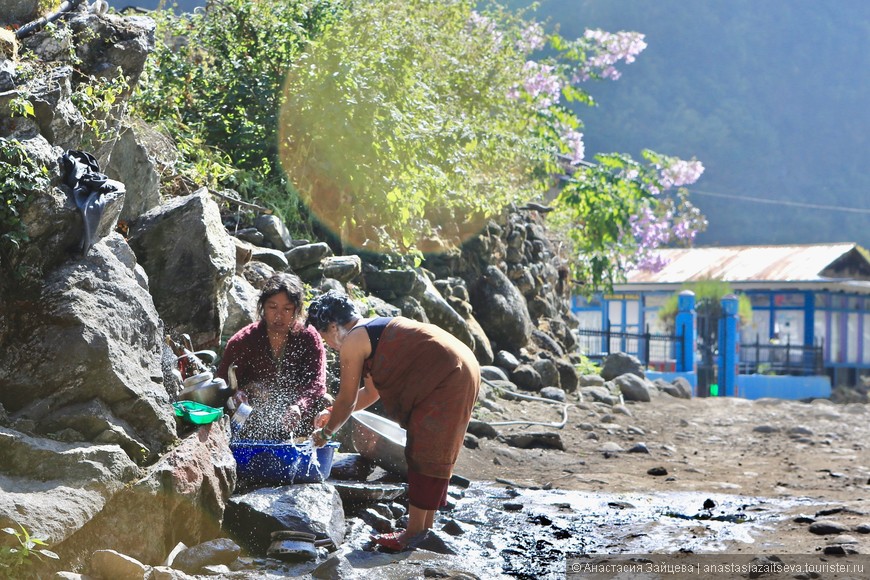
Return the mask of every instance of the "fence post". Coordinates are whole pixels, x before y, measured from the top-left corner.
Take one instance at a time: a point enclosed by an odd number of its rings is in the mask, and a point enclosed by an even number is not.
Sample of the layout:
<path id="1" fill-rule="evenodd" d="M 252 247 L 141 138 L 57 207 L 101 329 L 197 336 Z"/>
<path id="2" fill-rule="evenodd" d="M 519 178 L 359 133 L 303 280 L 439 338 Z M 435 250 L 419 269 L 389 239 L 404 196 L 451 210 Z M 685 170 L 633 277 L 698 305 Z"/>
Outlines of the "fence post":
<path id="1" fill-rule="evenodd" d="M 736 371 L 737 365 L 737 342 L 738 298 L 732 294 L 722 297 L 720 302 L 722 314 L 719 322 L 718 351 L 718 376 L 719 392 L 727 396 L 738 396 L 736 381 L 737 375 Z"/>
<path id="2" fill-rule="evenodd" d="M 695 372 L 695 331 L 696 325 L 695 294 L 690 290 L 683 290 L 678 296 L 678 310 L 675 320 L 676 335 L 682 339 L 676 341 L 675 364 L 675 372 Z"/>
<path id="3" fill-rule="evenodd" d="M 650 352 L 651 338 L 651 334 L 649 330 L 648 324 L 643 335 L 644 351 L 644 361 L 645 367 L 649 368 L 650 360 Z"/>

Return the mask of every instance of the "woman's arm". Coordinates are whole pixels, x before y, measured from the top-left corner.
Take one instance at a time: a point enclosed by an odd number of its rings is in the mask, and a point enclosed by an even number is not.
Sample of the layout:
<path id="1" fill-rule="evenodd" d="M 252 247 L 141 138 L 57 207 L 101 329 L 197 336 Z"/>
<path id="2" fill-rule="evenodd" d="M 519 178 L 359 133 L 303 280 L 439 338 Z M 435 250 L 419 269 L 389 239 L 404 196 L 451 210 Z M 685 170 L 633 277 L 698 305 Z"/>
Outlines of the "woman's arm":
<path id="1" fill-rule="evenodd" d="M 356 404 L 353 410 L 356 411 L 366 409 L 377 401 L 380 397 L 379 393 L 375 387 L 370 375 L 365 378 L 365 384 L 363 388 L 358 391 Z"/>
<path id="2" fill-rule="evenodd" d="M 319 446 L 325 444 L 326 440 L 322 435 L 328 436 L 334 433 L 345 423 L 357 406 L 360 392 L 365 390 L 364 399 L 369 405 L 376 399 L 371 399 L 371 392 L 366 389 L 360 389 L 363 367 L 365 359 L 371 352 L 371 345 L 366 332 L 362 331 L 350 332 L 344 341 L 339 352 L 340 360 L 340 382 L 339 391 L 332 406 L 332 411 L 322 431 L 315 431 L 314 436 L 314 443 Z"/>

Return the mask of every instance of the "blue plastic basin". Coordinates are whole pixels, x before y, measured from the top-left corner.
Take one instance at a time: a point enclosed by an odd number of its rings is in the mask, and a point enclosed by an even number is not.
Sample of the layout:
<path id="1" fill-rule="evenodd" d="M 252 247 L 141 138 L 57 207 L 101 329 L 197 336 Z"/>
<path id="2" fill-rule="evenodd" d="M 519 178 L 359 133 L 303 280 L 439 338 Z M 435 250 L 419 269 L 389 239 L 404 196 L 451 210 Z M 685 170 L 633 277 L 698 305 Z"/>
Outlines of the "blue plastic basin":
<path id="1" fill-rule="evenodd" d="M 315 451 L 319 467 L 312 463 L 307 445 L 298 445 L 279 441 L 235 440 L 229 444 L 237 464 L 237 475 L 239 480 L 249 483 L 271 485 L 288 485 L 296 483 L 312 483 L 321 482 L 330 476 L 335 451 L 340 445 L 336 442 L 330 442 Z"/>

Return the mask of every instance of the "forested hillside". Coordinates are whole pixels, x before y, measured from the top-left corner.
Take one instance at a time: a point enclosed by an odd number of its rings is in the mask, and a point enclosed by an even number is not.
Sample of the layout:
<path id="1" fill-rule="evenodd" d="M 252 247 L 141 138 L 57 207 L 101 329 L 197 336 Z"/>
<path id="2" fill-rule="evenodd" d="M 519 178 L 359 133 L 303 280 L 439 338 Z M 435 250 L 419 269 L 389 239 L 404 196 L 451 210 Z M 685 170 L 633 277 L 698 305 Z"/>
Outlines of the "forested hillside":
<path id="1" fill-rule="evenodd" d="M 588 89 L 601 106 L 578 111 L 586 126 L 587 158 L 596 152 L 625 151 L 634 154 L 645 147 L 684 158 L 697 157 L 707 169 L 699 182 L 692 187 L 692 200 L 709 218 L 708 230 L 697 238 L 700 244 L 740 244 L 854 241 L 870 246 L 870 171 L 870 111 L 870 49 L 870 4 L 864 0 L 710 0 L 703 2 L 671 0 L 542 0 L 535 16 L 559 24 L 562 34 L 576 37 L 586 28 L 644 32 L 648 47 L 631 66 L 622 67 L 622 78 L 615 83 L 599 83 Z M 859 208 L 864 211 L 839 211 L 820 206 Z M 776 205 L 743 198 L 783 201 Z"/>

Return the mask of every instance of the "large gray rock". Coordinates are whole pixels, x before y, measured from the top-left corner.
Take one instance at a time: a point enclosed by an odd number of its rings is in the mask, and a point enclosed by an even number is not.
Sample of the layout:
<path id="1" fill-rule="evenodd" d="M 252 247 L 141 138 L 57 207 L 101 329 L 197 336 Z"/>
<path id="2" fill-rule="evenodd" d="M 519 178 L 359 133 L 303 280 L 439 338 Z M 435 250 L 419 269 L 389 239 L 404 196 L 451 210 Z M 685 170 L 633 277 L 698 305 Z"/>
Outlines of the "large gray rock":
<path id="1" fill-rule="evenodd" d="M 420 298 L 420 302 L 430 323 L 434 324 L 450 333 L 474 351 L 475 342 L 467 323 L 460 314 L 455 311 L 439 292 L 427 275 L 418 271 L 418 283 L 423 290 Z"/>
<path id="2" fill-rule="evenodd" d="M 285 253 L 289 266 L 294 272 L 298 272 L 308 267 L 319 265 L 323 259 L 333 254 L 329 246 L 325 243 L 320 243 L 308 244 L 292 248 Z"/>
<path id="3" fill-rule="evenodd" d="M 229 447 L 229 431 L 226 418 L 219 422 L 201 427 L 188 436 L 137 479 L 113 495 L 85 527 L 77 530 L 64 542 L 54 547 L 61 557 L 74 559 L 94 546 L 116 550 L 149 565 L 161 564 L 179 541 L 190 547 L 223 536 L 221 528 L 226 504 L 236 484 L 236 465 Z"/>
<path id="4" fill-rule="evenodd" d="M 347 256 L 328 257 L 323 259 L 322 264 L 324 277 L 337 280 L 342 283 L 347 283 L 357 278 L 362 273 L 362 262 L 359 256 L 355 255 L 345 255 Z"/>
<path id="5" fill-rule="evenodd" d="M 365 274 L 366 289 L 388 300 L 403 296 L 412 295 L 419 284 L 418 276 L 417 272 L 410 270 L 388 269 L 380 270 L 369 269 Z"/>
<path id="6" fill-rule="evenodd" d="M 256 218 L 253 225 L 257 230 L 263 234 L 264 238 L 272 244 L 274 248 L 282 252 L 289 250 L 292 246 L 292 238 L 287 228 L 281 219 L 273 215 L 261 215 Z"/>
<path id="7" fill-rule="evenodd" d="M 188 196 L 176 198 L 150 211 L 136 221 L 130 231 L 129 241 L 140 263 L 148 274 L 155 303 L 168 331 L 191 334 L 195 348 L 217 346 L 227 315 L 227 298 L 235 268 L 235 246 L 222 224 L 218 206 L 203 189 Z"/>
<path id="8" fill-rule="evenodd" d="M 225 335 L 231 335 L 257 319 L 257 304 L 260 292 L 242 276 L 236 275 L 233 279 L 233 284 L 228 295 L 228 314 L 223 331 Z"/>
<path id="9" fill-rule="evenodd" d="M 339 494 L 333 486 L 325 483 L 319 483 L 260 489 L 232 497 L 227 505 L 226 516 L 226 526 L 242 545 L 253 553 L 264 554 L 270 544 L 272 531 L 289 530 L 314 534 L 319 539 L 330 539 L 337 547 L 343 542 L 345 533 L 345 519 L 343 505 Z"/>
<path id="10" fill-rule="evenodd" d="M 162 384 L 162 328 L 151 298 L 137 281 L 134 273 L 117 258 L 107 244 L 100 242 L 94 246 L 86 259 L 70 261 L 48 275 L 40 292 L 0 304 L 0 385 L 0 401 L 13 422 L 26 422 L 35 433 L 75 440 L 119 444 L 135 461 L 145 460 L 175 439 L 175 421 L 167 393 Z"/>
<path id="11" fill-rule="evenodd" d="M 32 536 L 45 540 L 49 545 L 54 546 L 65 540 L 95 517 L 115 494 L 141 475 L 140 470 L 122 449 L 115 445 L 95 445 L 81 442 L 67 443 L 28 435 L 0 426 L 0 489 L 9 491 L 0 494 L 0 524 L 16 526 L 16 521 L 24 526 Z"/>
<path id="12" fill-rule="evenodd" d="M 615 378 L 613 382 L 618 386 L 625 400 L 629 401 L 650 402 L 651 398 L 650 389 L 650 384 L 644 379 L 636 375 L 630 373 L 621 375 Z"/>
<path id="13" fill-rule="evenodd" d="M 156 25 L 152 18 L 139 16 L 122 16 L 110 13 L 98 14 L 91 12 L 80 12 L 66 19 L 77 42 L 75 52 L 77 59 L 77 69 L 84 74 L 105 78 L 116 78 L 123 75 L 131 87 L 136 84 L 143 70 L 147 57 L 154 50 Z M 39 35 L 35 35 L 34 41 L 39 42 Z M 50 35 L 51 30 L 44 33 Z"/>
<path id="14" fill-rule="evenodd" d="M 524 298 L 504 274 L 496 267 L 490 265 L 470 289 L 472 303 L 476 317 L 489 339 L 501 349 L 517 352 L 529 342 L 533 328 Z"/>
<path id="15" fill-rule="evenodd" d="M 638 358 L 632 355 L 620 352 L 616 352 L 607 356 L 604 361 L 601 372 L 601 376 L 605 381 L 609 381 L 623 374 L 632 374 L 645 379 L 645 372 L 642 364 Z"/>
<path id="16" fill-rule="evenodd" d="M 155 131 L 143 123 L 129 118 L 122 126 L 105 169 L 106 175 L 124 184 L 126 192 L 124 203 L 120 218 L 128 222 L 132 221 L 160 204 L 160 178 L 154 157 L 147 148 L 145 135 L 152 136 L 147 140 L 152 143 L 157 140 Z"/>
<path id="17" fill-rule="evenodd" d="M 40 16 L 39 7 L 42 3 L 38 0 L 0 0 L 0 26 L 16 24 L 20 25 L 31 21 Z"/>

